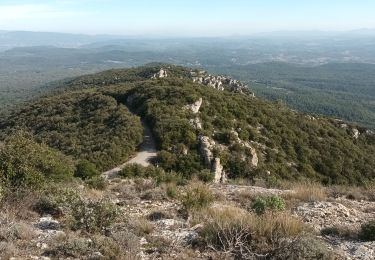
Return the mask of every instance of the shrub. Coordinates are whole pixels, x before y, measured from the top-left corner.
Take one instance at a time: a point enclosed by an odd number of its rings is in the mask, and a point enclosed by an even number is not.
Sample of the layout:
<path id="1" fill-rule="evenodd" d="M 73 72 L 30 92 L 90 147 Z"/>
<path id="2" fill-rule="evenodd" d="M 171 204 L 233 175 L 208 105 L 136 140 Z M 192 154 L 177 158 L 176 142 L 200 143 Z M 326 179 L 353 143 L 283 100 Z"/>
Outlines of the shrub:
<path id="1" fill-rule="evenodd" d="M 72 218 L 71 227 L 74 229 L 81 229 L 87 231 L 85 232 L 93 233 L 106 231 L 114 222 L 118 215 L 117 208 L 113 204 L 103 200 L 99 201 L 90 201 L 86 202 L 82 200 L 72 206 Z"/>
<path id="2" fill-rule="evenodd" d="M 177 198 L 178 192 L 176 185 L 173 183 L 168 183 L 167 185 L 166 183 L 165 190 L 166 190 L 166 194 L 170 199 L 174 199 Z"/>
<path id="3" fill-rule="evenodd" d="M 105 179 L 103 177 L 99 176 L 96 176 L 86 180 L 85 183 L 90 187 L 94 189 L 100 190 L 104 190 L 107 185 L 107 183 Z"/>
<path id="4" fill-rule="evenodd" d="M 353 239 L 357 237 L 358 236 L 358 232 L 347 226 L 341 226 L 337 225 L 335 226 L 323 228 L 320 233 L 324 236 L 334 236 L 342 238 Z"/>
<path id="5" fill-rule="evenodd" d="M 282 260 L 300 260 L 298 259 L 314 260 L 318 259 L 323 260 L 331 260 L 338 259 L 334 255 L 323 242 L 311 236 L 305 237 L 300 237 L 291 243 L 288 243 L 281 247 L 280 249 L 276 250 L 271 254 L 269 259 Z"/>
<path id="6" fill-rule="evenodd" d="M 51 257 L 58 259 L 62 258 L 87 259 L 124 259 L 125 253 L 126 248 L 121 248 L 116 242 L 113 238 L 102 236 L 94 235 L 90 239 L 86 238 L 78 237 L 71 235 L 67 237 L 64 236 L 55 238 L 52 245 L 45 251 L 43 255 Z M 98 255 L 98 251 L 99 252 L 101 256 Z"/>
<path id="7" fill-rule="evenodd" d="M 201 236 L 209 247 L 225 252 L 235 258 L 244 259 L 251 259 L 256 256 L 265 255 L 282 245 L 283 241 L 293 239 L 299 236 L 305 229 L 303 222 L 298 219 L 286 214 L 266 214 L 258 216 L 236 207 L 225 207 L 223 208 L 212 208 L 206 211 L 202 212 L 201 217 L 204 223 L 204 227 L 200 233 Z"/>
<path id="8" fill-rule="evenodd" d="M 133 232 L 137 235 L 140 236 L 144 236 L 150 234 L 154 231 L 154 225 L 149 221 L 145 218 L 138 218 L 133 221 L 130 222 L 130 227 Z"/>
<path id="9" fill-rule="evenodd" d="M 359 238 L 365 241 L 375 241 L 375 220 L 374 220 L 369 221 L 369 222 L 362 225 L 361 228 L 359 235 Z"/>
<path id="10" fill-rule="evenodd" d="M 209 170 L 206 169 L 201 171 L 197 174 L 197 178 L 201 181 L 205 183 L 212 182 L 214 178 L 214 174 Z"/>
<path id="11" fill-rule="evenodd" d="M 124 167 L 119 173 L 119 175 L 125 178 L 129 178 L 140 177 L 138 178 L 144 177 L 145 173 L 145 167 L 142 166 L 138 164 L 128 164 L 124 166 Z"/>
<path id="12" fill-rule="evenodd" d="M 206 208 L 212 203 L 214 199 L 213 195 L 207 186 L 203 184 L 197 183 L 199 184 L 194 184 L 186 190 L 186 192 L 181 198 L 182 205 L 183 205 L 185 209 L 189 211 L 194 210 L 200 210 Z"/>
<path id="13" fill-rule="evenodd" d="M 73 174 L 73 162 L 67 157 L 43 144 L 39 144 L 34 141 L 32 136 L 22 131 L 19 131 L 12 135 L 5 140 L 5 144 L 0 149 L 0 182 L 6 187 L 12 189 L 26 188 L 35 189 L 40 189 L 47 180 L 65 180 L 71 178 Z"/>
<path id="14" fill-rule="evenodd" d="M 76 169 L 74 173 L 74 176 L 80 178 L 84 180 L 87 180 L 96 177 L 100 174 L 98 170 L 96 168 L 94 164 L 86 160 L 80 160 L 76 166 Z"/>
<path id="15" fill-rule="evenodd" d="M 37 202 L 34 204 L 33 209 L 41 215 L 45 214 L 49 214 L 55 216 L 59 216 L 63 214 L 70 214 L 74 206 L 80 203 L 82 199 L 79 194 L 75 189 L 69 188 L 62 188 L 56 185 L 53 185 L 43 190 Z"/>
<path id="16" fill-rule="evenodd" d="M 263 214 L 268 210 L 273 211 L 281 211 L 285 209 L 285 201 L 281 198 L 277 196 L 273 195 L 274 196 L 263 197 L 265 196 L 260 196 L 256 197 L 251 206 L 251 207 L 258 215 Z"/>
<path id="17" fill-rule="evenodd" d="M 157 183 L 157 184 L 166 183 L 175 183 L 179 185 L 185 185 L 186 183 L 186 179 L 180 174 L 178 174 L 174 172 L 165 172 L 162 168 L 153 166 L 144 167 L 138 164 L 128 164 L 120 171 L 119 175 L 125 178 L 150 178 L 154 179 Z"/>

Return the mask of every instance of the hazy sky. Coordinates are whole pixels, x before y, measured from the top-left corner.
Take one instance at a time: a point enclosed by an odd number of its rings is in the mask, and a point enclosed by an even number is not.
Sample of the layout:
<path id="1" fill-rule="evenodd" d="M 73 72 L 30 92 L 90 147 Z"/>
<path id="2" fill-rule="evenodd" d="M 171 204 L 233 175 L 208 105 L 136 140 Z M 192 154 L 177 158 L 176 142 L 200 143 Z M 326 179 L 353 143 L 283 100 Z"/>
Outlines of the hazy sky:
<path id="1" fill-rule="evenodd" d="M 0 30 L 23 30 L 67 32 L 96 34 L 157 35 L 229 35 L 238 34 L 245 35 L 257 32 L 287 30 L 347 30 L 363 28 L 375 28 L 375 0 L 47 0 L 0 0 Z"/>

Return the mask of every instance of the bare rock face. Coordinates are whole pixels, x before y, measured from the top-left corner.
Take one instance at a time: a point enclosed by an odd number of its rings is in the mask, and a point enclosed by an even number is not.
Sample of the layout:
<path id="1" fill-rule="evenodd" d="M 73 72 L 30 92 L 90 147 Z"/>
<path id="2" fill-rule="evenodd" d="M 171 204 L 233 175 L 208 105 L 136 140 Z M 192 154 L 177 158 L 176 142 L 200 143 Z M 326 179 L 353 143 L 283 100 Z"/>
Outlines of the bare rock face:
<path id="1" fill-rule="evenodd" d="M 189 121 L 190 125 L 194 127 L 194 128 L 198 130 L 202 129 L 202 123 L 199 117 L 195 117 L 197 118 L 191 119 Z"/>
<path id="2" fill-rule="evenodd" d="M 255 168 L 258 166 L 259 160 L 256 150 L 250 143 L 243 141 L 239 138 L 238 133 L 236 131 L 232 130 L 232 132 L 236 138 L 236 141 L 243 146 L 249 149 L 252 157 L 251 160 L 251 166 Z"/>
<path id="3" fill-rule="evenodd" d="M 204 160 L 206 167 L 207 167 L 211 168 L 213 157 L 212 149 L 214 148 L 215 144 L 215 142 L 208 137 L 206 136 L 201 136 L 199 137 L 200 145 L 201 145 L 200 148 L 201 154 Z"/>
<path id="4" fill-rule="evenodd" d="M 223 176 L 224 175 L 223 172 L 223 167 L 220 162 L 220 158 L 215 158 L 213 162 L 212 169 L 212 171 L 214 175 L 214 181 L 215 183 L 219 183 L 222 182 Z"/>
<path id="5" fill-rule="evenodd" d="M 360 133 L 358 129 L 354 128 L 352 130 L 352 135 L 354 139 L 358 139 L 360 135 Z"/>
<path id="6" fill-rule="evenodd" d="M 161 68 L 159 72 L 153 75 L 152 79 L 162 78 L 166 78 L 168 75 L 166 70 L 162 68 Z"/>
<path id="7" fill-rule="evenodd" d="M 251 162 L 251 163 L 253 167 L 257 167 L 259 162 L 259 158 L 258 158 L 256 150 L 251 146 L 249 145 L 248 147 L 250 148 L 252 157 Z"/>
<path id="8" fill-rule="evenodd" d="M 194 104 L 187 105 L 186 104 L 185 109 L 191 110 L 194 114 L 197 114 L 198 113 L 203 102 L 203 100 L 201 97 L 200 99 L 193 103 Z"/>
<path id="9" fill-rule="evenodd" d="M 203 156 L 206 166 L 206 167 L 211 169 L 212 174 L 214 174 L 214 180 L 216 183 L 225 182 L 226 180 L 225 172 L 224 171 L 220 161 L 220 158 L 214 158 L 212 151 L 215 146 L 215 141 L 211 140 L 209 137 L 205 136 L 200 136 L 199 139 L 201 147 L 200 147 L 202 158 Z"/>

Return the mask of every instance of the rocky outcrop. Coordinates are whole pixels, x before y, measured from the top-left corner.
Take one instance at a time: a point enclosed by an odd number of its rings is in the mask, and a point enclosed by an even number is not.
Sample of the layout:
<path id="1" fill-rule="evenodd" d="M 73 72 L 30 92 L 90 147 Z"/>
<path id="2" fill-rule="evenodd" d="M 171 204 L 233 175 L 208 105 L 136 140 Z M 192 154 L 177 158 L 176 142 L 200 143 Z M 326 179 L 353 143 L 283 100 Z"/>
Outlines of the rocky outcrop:
<path id="1" fill-rule="evenodd" d="M 206 167 L 211 169 L 212 174 L 214 174 L 214 180 L 216 183 L 225 182 L 226 180 L 225 172 L 224 171 L 219 158 L 217 156 L 215 159 L 212 151 L 216 145 L 214 140 L 213 140 L 206 136 L 201 136 L 199 137 L 200 147 L 200 151 L 205 163 Z"/>
<path id="2" fill-rule="evenodd" d="M 358 139 L 360 135 L 360 133 L 358 129 L 354 128 L 352 130 L 352 136 L 354 139 Z"/>
<path id="3" fill-rule="evenodd" d="M 193 82 L 208 86 L 222 91 L 224 90 L 228 90 L 228 91 L 241 93 L 246 92 L 252 96 L 255 96 L 254 93 L 250 92 L 249 93 L 248 86 L 240 81 L 232 79 L 232 78 L 225 76 L 219 75 L 217 76 L 208 74 L 207 72 L 203 71 L 195 72 L 197 71 L 192 71 L 191 74 Z"/>
<path id="4" fill-rule="evenodd" d="M 200 99 L 198 100 L 192 104 L 186 105 L 184 108 L 188 110 L 190 110 L 195 114 L 197 114 L 199 111 L 203 102 L 203 99 L 202 98 L 198 98 Z"/>
<path id="5" fill-rule="evenodd" d="M 225 183 L 226 181 L 226 176 L 223 170 L 223 166 L 221 165 L 220 158 L 216 158 L 213 160 L 212 171 L 214 175 L 214 182 L 217 183 Z"/>
<path id="6" fill-rule="evenodd" d="M 202 123 L 199 117 L 195 117 L 197 118 L 191 119 L 189 121 L 190 125 L 194 127 L 197 130 L 201 130 L 202 128 Z"/>
<path id="7" fill-rule="evenodd" d="M 259 160 L 256 149 L 249 143 L 244 141 L 240 139 L 238 133 L 236 131 L 232 130 L 232 132 L 236 139 L 236 142 L 249 149 L 250 150 L 251 158 L 250 162 L 252 167 L 256 168 L 258 166 Z M 244 159 L 246 159 L 245 157 Z"/>
<path id="8" fill-rule="evenodd" d="M 211 167 L 212 165 L 213 155 L 212 151 L 215 145 L 215 142 L 208 137 L 206 136 L 201 136 L 199 137 L 200 147 L 200 151 L 205 163 L 206 167 L 212 168 Z"/>
<path id="9" fill-rule="evenodd" d="M 168 74 L 166 70 L 162 68 L 161 68 L 159 72 L 153 75 L 152 79 L 163 78 L 169 77 L 168 76 Z"/>
<path id="10" fill-rule="evenodd" d="M 56 220 L 49 216 L 45 217 L 42 217 L 40 218 L 38 223 L 36 223 L 36 227 L 42 230 L 59 230 L 61 226 L 60 227 L 60 223 Z"/>

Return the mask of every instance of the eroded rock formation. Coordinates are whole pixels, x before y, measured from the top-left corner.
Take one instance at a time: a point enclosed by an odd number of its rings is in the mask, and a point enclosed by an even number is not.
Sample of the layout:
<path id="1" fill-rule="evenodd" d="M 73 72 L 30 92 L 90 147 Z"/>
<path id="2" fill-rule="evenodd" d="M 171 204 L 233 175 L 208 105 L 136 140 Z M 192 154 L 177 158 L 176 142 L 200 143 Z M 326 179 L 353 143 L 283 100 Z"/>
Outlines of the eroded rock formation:
<path id="1" fill-rule="evenodd" d="M 153 75 L 152 79 L 162 78 L 166 78 L 168 75 L 167 71 L 165 69 L 161 68 L 159 72 Z"/>
<path id="2" fill-rule="evenodd" d="M 221 158 L 216 157 L 215 159 L 212 151 L 216 145 L 215 141 L 206 136 L 200 136 L 199 138 L 200 144 L 200 148 L 201 154 L 204 160 L 206 167 L 211 169 L 212 174 L 214 174 L 214 181 L 217 183 L 226 181 L 225 173 L 221 164 L 220 159 Z"/>
<path id="3" fill-rule="evenodd" d="M 242 93 L 245 91 L 252 96 L 255 94 L 248 91 L 248 86 L 240 81 L 232 79 L 232 78 L 225 76 L 220 75 L 218 76 L 211 75 L 204 71 L 201 71 L 197 72 L 191 72 L 192 80 L 197 83 L 205 85 L 222 91 L 226 90 L 234 92 Z"/>

